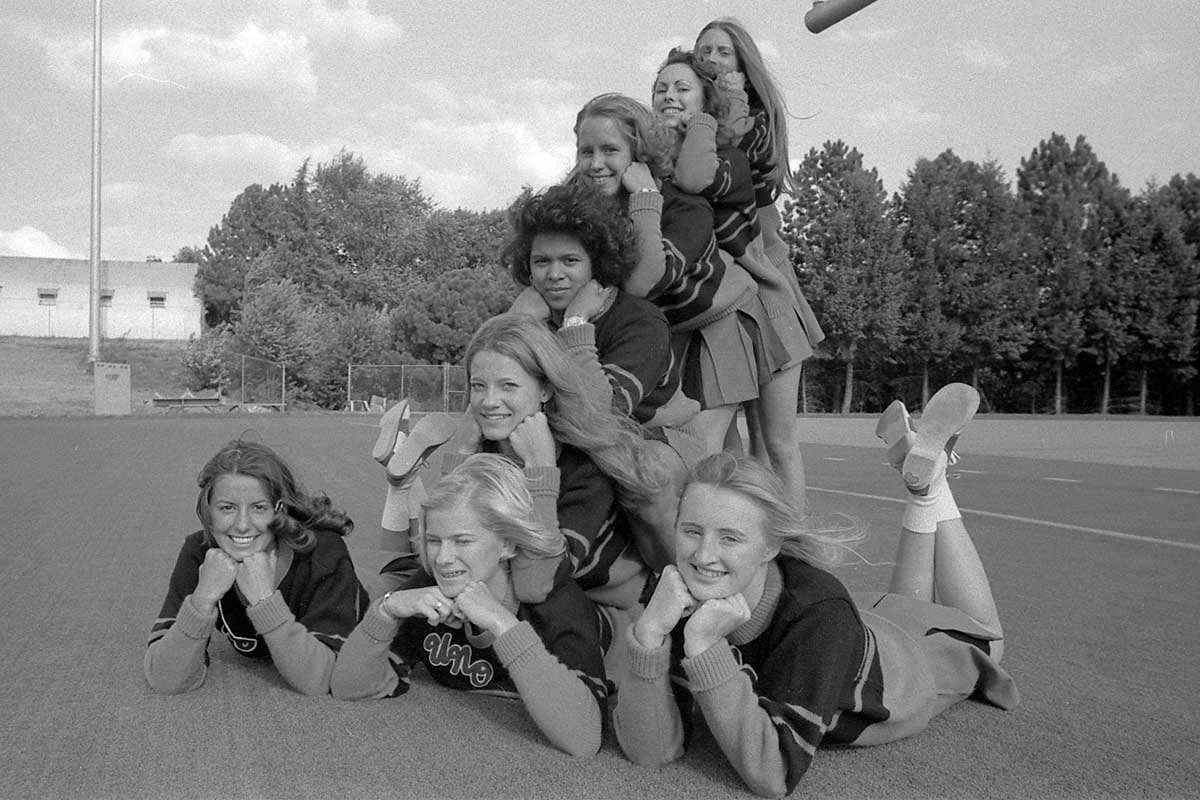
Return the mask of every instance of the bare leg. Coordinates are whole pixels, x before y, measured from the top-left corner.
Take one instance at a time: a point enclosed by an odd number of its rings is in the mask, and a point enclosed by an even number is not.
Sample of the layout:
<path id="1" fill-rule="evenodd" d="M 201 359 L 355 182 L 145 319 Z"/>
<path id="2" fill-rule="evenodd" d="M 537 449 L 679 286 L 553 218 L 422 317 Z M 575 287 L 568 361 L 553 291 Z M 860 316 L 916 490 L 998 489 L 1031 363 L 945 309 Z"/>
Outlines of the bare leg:
<path id="1" fill-rule="evenodd" d="M 967 531 L 946 478 L 946 468 L 950 457 L 948 451 L 977 408 L 977 392 L 963 384 L 952 384 L 940 390 L 929 402 L 918 432 L 914 433 L 903 406 L 889 407 L 876 431 L 890 446 L 889 461 L 902 473 L 909 493 L 902 524 L 901 539 L 891 582 L 891 591 L 931 600 L 963 611 L 999 637 L 1003 633 L 990 584 L 977 551 Z M 1002 650 L 1002 641 L 993 645 L 993 654 L 998 658 Z"/>
<path id="2" fill-rule="evenodd" d="M 1003 634 L 998 612 L 988 578 L 978 554 L 961 517 L 938 521 L 937 525 L 934 581 L 936 602 L 960 609 L 998 636 Z M 993 647 L 993 654 L 999 657 L 999 651 Z"/>
<path id="3" fill-rule="evenodd" d="M 934 598 L 934 574 L 935 536 L 932 532 L 920 533 L 902 528 L 888 592 L 932 602 Z"/>
<path id="4" fill-rule="evenodd" d="M 720 453 L 724 445 L 725 435 L 736 414 L 737 405 L 728 405 L 701 410 L 687 427 L 695 432 L 704 442 L 706 453 Z"/>
<path id="5" fill-rule="evenodd" d="M 723 447 L 723 451 L 739 457 L 745 455 L 745 447 L 737 425 L 736 411 L 726 432 Z M 747 414 L 748 412 L 748 404 L 747 405 Z"/>
<path id="6" fill-rule="evenodd" d="M 760 437 L 751 434 L 751 454 L 771 466 L 789 490 L 794 503 L 801 510 L 807 508 L 805 471 L 799 444 L 796 417 L 801 368 L 799 364 L 773 376 L 772 380 L 760 389 L 760 398 L 756 401 L 757 412 L 753 417 L 748 413 L 748 424 L 755 418 L 760 428 Z M 760 449 L 765 444 L 765 451 Z"/>

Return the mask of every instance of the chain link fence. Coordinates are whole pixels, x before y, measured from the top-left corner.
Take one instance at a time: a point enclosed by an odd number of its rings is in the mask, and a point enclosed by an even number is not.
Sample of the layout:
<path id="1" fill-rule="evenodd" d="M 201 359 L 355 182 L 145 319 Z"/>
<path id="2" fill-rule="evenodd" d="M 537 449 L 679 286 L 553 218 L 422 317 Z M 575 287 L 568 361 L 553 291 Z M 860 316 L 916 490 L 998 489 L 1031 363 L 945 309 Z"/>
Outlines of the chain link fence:
<path id="1" fill-rule="evenodd" d="M 385 406 L 405 397 L 409 398 L 411 410 L 420 412 L 459 411 L 465 409 L 467 392 L 465 367 L 456 365 L 372 364 L 349 364 L 347 368 L 347 383 L 345 411 L 382 410 L 376 406 Z"/>
<path id="2" fill-rule="evenodd" d="M 286 367 L 280 363 L 244 354 L 235 354 L 235 361 L 230 372 L 230 384 L 226 393 L 227 397 L 238 402 L 242 407 L 257 406 L 286 411 Z"/>

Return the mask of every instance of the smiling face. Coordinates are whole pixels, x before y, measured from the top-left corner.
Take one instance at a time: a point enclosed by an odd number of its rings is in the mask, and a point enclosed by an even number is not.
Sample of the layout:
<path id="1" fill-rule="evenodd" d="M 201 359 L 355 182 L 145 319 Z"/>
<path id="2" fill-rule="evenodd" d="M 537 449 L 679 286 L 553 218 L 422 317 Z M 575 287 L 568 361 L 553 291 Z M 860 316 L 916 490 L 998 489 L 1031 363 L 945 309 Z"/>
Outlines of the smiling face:
<path id="1" fill-rule="evenodd" d="M 551 393 L 538 379 L 529 373 L 514 359 L 492 351 L 482 350 L 473 357 L 469 366 L 470 378 L 470 411 L 474 416 L 484 437 L 491 441 L 506 441 L 514 428 L 528 416 L 540 410 L 541 404 L 550 398 Z"/>
<path id="2" fill-rule="evenodd" d="M 556 233 L 543 233 L 535 236 L 532 243 L 529 262 L 531 283 L 543 298 L 557 319 L 561 319 L 563 313 L 576 295 L 593 277 L 591 259 L 578 239 L 568 234 Z"/>
<path id="3" fill-rule="evenodd" d="M 735 44 L 727 32 L 719 27 L 711 27 L 702 32 L 695 43 L 694 52 L 699 59 L 713 65 L 718 73 L 725 73 L 741 69 Z"/>
<path id="4" fill-rule="evenodd" d="M 778 547 L 771 543 L 766 532 L 766 517 L 764 511 L 748 498 L 732 490 L 696 483 L 686 489 L 681 500 L 676 525 L 676 565 L 690 592 L 700 602 L 742 593 L 752 608 L 761 595 L 768 564 L 778 552 Z"/>
<path id="5" fill-rule="evenodd" d="M 655 111 L 670 120 L 685 112 L 694 115 L 703 111 L 704 103 L 704 93 L 700 79 L 687 63 L 672 63 L 663 68 L 659 74 L 653 87 L 652 106 Z"/>
<path id="6" fill-rule="evenodd" d="M 275 515 L 275 508 L 262 481 L 254 477 L 242 474 L 222 474 L 214 480 L 209 499 L 211 533 L 218 547 L 238 562 L 255 553 L 263 551 L 274 545 L 275 536 L 268 528 Z"/>
<path id="7" fill-rule="evenodd" d="M 449 598 L 454 598 L 472 581 L 483 581 L 495 598 L 502 598 L 505 594 L 507 574 L 500 566 L 515 553 L 514 547 L 483 526 L 474 510 L 464 502 L 447 509 L 432 509 L 427 512 L 422 536 L 425 560 L 442 593 Z"/>
<path id="8" fill-rule="evenodd" d="M 621 188 L 621 179 L 625 170 L 632 162 L 632 145 L 615 120 L 606 116 L 589 116 L 579 123 L 577 137 L 577 169 L 580 175 L 591 180 L 602 193 L 609 196 L 615 196 Z"/>

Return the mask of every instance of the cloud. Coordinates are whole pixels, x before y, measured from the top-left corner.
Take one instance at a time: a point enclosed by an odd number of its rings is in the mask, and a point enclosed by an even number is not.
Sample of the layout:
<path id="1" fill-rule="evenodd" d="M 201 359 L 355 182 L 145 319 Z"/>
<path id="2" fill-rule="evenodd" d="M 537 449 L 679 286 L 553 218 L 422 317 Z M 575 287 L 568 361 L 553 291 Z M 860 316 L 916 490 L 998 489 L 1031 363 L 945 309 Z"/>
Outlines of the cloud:
<path id="1" fill-rule="evenodd" d="M 868 41 L 886 41 L 896 38 L 899 34 L 899 30 L 895 28 L 869 28 L 862 33 L 862 37 Z"/>
<path id="2" fill-rule="evenodd" d="M 49 258 L 76 258 L 81 257 L 64 247 L 58 244 L 48 235 L 42 231 L 27 225 L 21 227 L 14 231 L 0 231 L 0 255 Z"/>
<path id="3" fill-rule="evenodd" d="M 317 0 L 276 0 L 275 7 L 288 26 L 301 30 L 311 39 L 323 43 L 346 40 L 353 40 L 373 46 L 399 41 L 403 38 L 403 29 L 397 21 L 387 15 L 371 13 L 367 0 L 348 0 L 343 8 L 332 8 L 328 3 Z"/>
<path id="4" fill-rule="evenodd" d="M 1011 65 L 1011 61 L 990 44 L 976 39 L 969 39 L 957 43 L 956 48 L 959 54 L 968 64 L 985 68 L 1006 69 Z"/>
<path id="5" fill-rule="evenodd" d="M 878 129 L 882 128 L 893 129 L 922 126 L 937 122 L 940 118 L 939 114 L 923 111 L 912 101 L 898 99 L 869 111 L 858 113 L 855 117 L 864 128 L 871 129 Z"/>
<path id="6" fill-rule="evenodd" d="M 671 49 L 677 47 L 690 47 L 693 42 L 686 42 L 676 38 L 660 38 L 647 44 L 643 50 L 643 54 L 638 61 L 640 73 L 649 76 L 655 75 Z M 648 85 L 651 79 L 647 78 Z"/>
<path id="7" fill-rule="evenodd" d="M 250 21 L 237 31 L 224 35 L 156 28 L 127 28 L 106 34 L 102 52 L 105 81 L 133 85 L 170 84 L 189 89 L 220 90 L 230 89 L 275 92 L 282 90 L 316 92 L 316 79 L 312 65 L 313 57 L 307 37 L 282 30 L 268 30 Z M 90 37 L 49 36 L 35 35 L 35 41 L 43 48 L 49 72 L 58 82 L 76 89 L 90 87 L 92 71 L 92 42 Z"/>
<path id="8" fill-rule="evenodd" d="M 1126 67 L 1120 64 L 1108 64 L 1080 70 L 1079 77 L 1082 82 L 1104 86 L 1110 86 L 1119 81 L 1126 73 Z"/>

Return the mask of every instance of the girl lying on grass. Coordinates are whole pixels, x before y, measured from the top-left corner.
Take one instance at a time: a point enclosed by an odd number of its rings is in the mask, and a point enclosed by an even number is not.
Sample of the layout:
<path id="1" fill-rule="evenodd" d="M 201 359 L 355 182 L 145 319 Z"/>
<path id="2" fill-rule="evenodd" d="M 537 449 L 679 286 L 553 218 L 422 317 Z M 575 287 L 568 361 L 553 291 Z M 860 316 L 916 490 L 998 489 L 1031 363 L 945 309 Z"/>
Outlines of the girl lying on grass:
<path id="1" fill-rule="evenodd" d="M 237 652 L 253 658 L 270 658 L 288 684 L 304 694 L 327 694 L 336 654 L 344 639 L 363 616 L 369 597 L 359 581 L 343 538 L 354 529 L 352 520 L 331 506 L 329 498 L 306 495 L 286 463 L 266 445 L 239 439 L 224 446 L 201 470 L 196 512 L 204 528 L 186 537 L 170 578 L 167 596 L 152 628 L 144 660 L 145 677 L 153 690 L 175 694 L 195 689 L 204 682 L 209 664 L 207 648 L 214 629 L 223 632 Z"/>
<path id="2" fill-rule="evenodd" d="M 576 757 L 595 755 L 601 743 L 602 720 L 607 694 L 598 611 L 571 577 L 565 561 L 544 601 L 523 604 L 515 597 L 510 562 L 519 552 L 536 558 L 557 557 L 567 548 L 562 532 L 540 521 L 521 469 L 501 454 L 477 453 L 438 480 L 422 507 L 416 542 L 423 571 L 413 572 L 397 560 L 384 568 L 385 575 L 393 566 L 410 577 L 398 590 L 387 592 L 373 605 L 340 652 L 332 678 L 332 695 L 342 699 L 395 697 L 409 691 L 412 667 L 422 663 L 436 681 L 452 688 L 520 698 L 536 724 L 554 746 Z"/>
<path id="3" fill-rule="evenodd" d="M 826 569 L 847 546 L 840 537 L 811 530 L 776 475 L 757 462 L 717 453 L 698 464 L 682 497 L 676 530 L 676 566 L 666 567 L 641 617 L 627 630 L 614 719 L 618 741 L 630 760 L 653 767 L 681 756 L 690 726 L 702 718 L 726 757 L 752 791 L 768 797 L 793 791 L 821 745 L 875 745 L 916 734 L 947 707 L 972 696 L 1006 709 L 1019 703 L 1018 690 L 1000 664 L 1004 637 L 989 582 L 946 481 L 947 449 L 978 407 L 978 393 L 963 384 L 951 384 L 931 398 L 915 433 L 901 404 L 891 406 L 878 431 L 891 446 L 889 461 L 903 474 L 907 496 L 897 558 L 887 593 L 852 594 Z"/>

